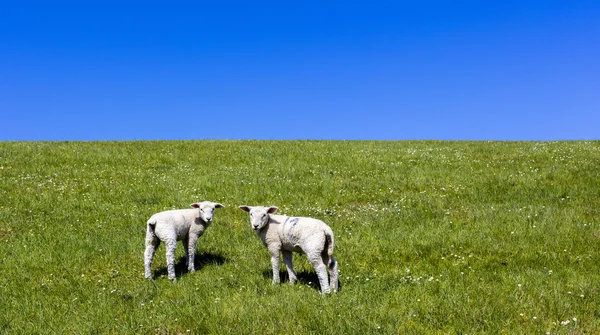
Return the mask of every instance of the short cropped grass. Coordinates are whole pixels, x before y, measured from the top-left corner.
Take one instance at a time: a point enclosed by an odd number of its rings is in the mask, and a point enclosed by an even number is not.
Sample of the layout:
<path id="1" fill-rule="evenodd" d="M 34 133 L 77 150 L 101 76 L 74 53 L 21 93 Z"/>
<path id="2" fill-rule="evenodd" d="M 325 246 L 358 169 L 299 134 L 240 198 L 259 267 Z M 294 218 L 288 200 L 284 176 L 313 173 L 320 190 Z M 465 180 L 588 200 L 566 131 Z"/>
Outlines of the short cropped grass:
<path id="1" fill-rule="evenodd" d="M 600 334 L 600 142 L 441 142 L 419 141 L 392 142 L 350 141 L 138 141 L 130 142 L 2 142 L 0 148 L 0 334 L 225 334 L 516 334 Z M 285 283 L 272 287 L 269 255 L 249 225 L 248 215 L 236 208 L 242 205 L 277 205 L 281 214 L 316 217 L 328 223 L 335 231 L 335 255 L 340 265 L 341 292 L 326 297 L 319 294 L 315 271 L 301 254 L 293 257 L 301 281 L 293 287 Z M 153 266 L 155 280 L 143 279 L 145 221 L 156 211 L 186 207 L 198 200 L 218 201 L 227 207 L 216 212 L 215 221 L 199 241 L 196 273 L 188 273 L 184 268 L 183 249 L 178 245 L 177 282 L 167 280 L 163 245 L 159 249 Z"/>

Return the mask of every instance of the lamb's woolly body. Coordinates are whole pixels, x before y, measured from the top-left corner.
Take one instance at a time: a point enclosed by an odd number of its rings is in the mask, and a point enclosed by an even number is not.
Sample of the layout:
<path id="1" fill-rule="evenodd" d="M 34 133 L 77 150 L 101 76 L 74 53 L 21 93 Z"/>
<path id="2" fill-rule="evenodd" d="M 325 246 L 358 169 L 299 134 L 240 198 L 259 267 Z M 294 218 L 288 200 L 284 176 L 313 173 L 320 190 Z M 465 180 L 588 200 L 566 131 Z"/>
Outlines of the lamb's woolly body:
<path id="1" fill-rule="evenodd" d="M 177 242 L 181 240 L 186 252 L 186 265 L 189 271 L 195 271 L 194 265 L 196 246 L 198 239 L 205 231 L 211 223 L 214 208 L 222 208 L 223 206 L 219 204 L 208 202 L 196 203 L 191 205 L 196 208 L 187 209 L 171 210 L 153 214 L 147 222 L 146 244 L 145 257 L 145 278 L 152 278 L 151 266 L 154 255 L 161 241 L 165 242 L 167 265 L 168 278 L 175 281 L 175 254 Z"/>
<path id="2" fill-rule="evenodd" d="M 262 229 L 255 231 L 261 239 L 266 247 L 273 246 L 280 246 L 280 250 L 293 251 L 300 253 L 305 253 L 304 250 L 310 250 L 319 249 L 323 247 L 327 241 L 327 236 L 331 236 L 331 252 L 333 248 L 333 232 L 324 222 L 313 218 L 297 217 L 292 217 L 280 215 L 270 214 L 268 224 Z"/>
<path id="3" fill-rule="evenodd" d="M 281 253 L 288 272 L 290 283 L 294 283 L 297 277 L 292 264 L 292 252 L 305 253 L 309 261 L 314 267 L 319 279 L 322 292 L 327 293 L 332 289 L 337 292 L 338 286 L 338 264 L 333 257 L 334 241 L 333 230 L 321 220 L 303 217 L 294 217 L 271 214 L 267 214 L 267 217 L 261 227 L 255 230 L 257 234 L 269 251 L 271 258 L 273 273 L 273 283 L 279 283 L 279 254 Z M 326 274 L 329 267 L 330 280 Z M 247 205 L 239 208 L 244 207 L 250 209 Z"/>
<path id="4" fill-rule="evenodd" d="M 210 224 L 204 221 L 200 218 L 199 209 L 193 208 L 189 209 L 171 210 L 155 214 L 148 220 L 147 224 L 154 227 L 154 234 L 162 241 L 173 238 L 177 241 L 185 240 L 190 235 L 194 235 L 201 236 Z"/>

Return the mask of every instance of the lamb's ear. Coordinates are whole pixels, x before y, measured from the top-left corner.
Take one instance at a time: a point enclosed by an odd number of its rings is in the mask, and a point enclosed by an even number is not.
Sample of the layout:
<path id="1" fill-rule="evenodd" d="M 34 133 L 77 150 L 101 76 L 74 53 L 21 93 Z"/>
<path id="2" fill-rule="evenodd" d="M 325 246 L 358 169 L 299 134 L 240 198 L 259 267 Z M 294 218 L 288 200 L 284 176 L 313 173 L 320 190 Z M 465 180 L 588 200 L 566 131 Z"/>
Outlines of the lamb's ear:
<path id="1" fill-rule="evenodd" d="M 200 208 L 200 203 L 194 203 L 190 205 L 192 208 Z"/>
<path id="2" fill-rule="evenodd" d="M 225 206 L 219 203 L 213 203 L 215 209 L 216 208 L 224 208 Z"/>
<path id="3" fill-rule="evenodd" d="M 240 209 L 246 212 L 250 212 L 250 210 L 251 210 L 249 206 L 243 205 L 245 206 L 239 206 Z"/>
<path id="4" fill-rule="evenodd" d="M 267 213 L 270 214 L 272 214 L 276 212 L 278 209 L 279 208 L 275 206 L 271 206 L 267 209 Z"/>

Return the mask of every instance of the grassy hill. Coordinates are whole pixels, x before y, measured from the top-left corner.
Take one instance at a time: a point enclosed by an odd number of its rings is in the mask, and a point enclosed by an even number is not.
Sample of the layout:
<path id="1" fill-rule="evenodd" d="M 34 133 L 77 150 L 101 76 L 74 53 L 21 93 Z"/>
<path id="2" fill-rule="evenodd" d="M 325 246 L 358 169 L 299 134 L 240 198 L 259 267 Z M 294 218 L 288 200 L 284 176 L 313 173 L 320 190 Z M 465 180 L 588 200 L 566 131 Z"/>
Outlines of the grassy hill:
<path id="1" fill-rule="evenodd" d="M 166 142 L 0 142 L 0 333 L 16 334 L 37 333 L 73 334 L 112 333 L 132 334 L 211 333 L 303 334 L 478 333 L 578 334 L 600 333 L 600 142 L 430 142 L 256 141 L 174 141 Z M 316 217 L 331 225 L 336 235 L 335 255 L 340 265 L 341 292 L 325 297 L 319 294 L 317 277 L 304 256 L 293 256 L 300 284 L 271 286 L 269 254 L 250 227 L 248 215 L 236 208 L 240 205 L 277 205 L 281 214 Z M 163 244 L 158 250 L 154 265 L 155 281 L 143 279 L 145 221 L 156 211 L 186 207 L 198 200 L 218 201 L 227 207 L 216 212 L 214 222 L 199 242 L 196 273 L 184 271 L 183 248 L 178 244 L 177 282 L 167 281 Z"/>

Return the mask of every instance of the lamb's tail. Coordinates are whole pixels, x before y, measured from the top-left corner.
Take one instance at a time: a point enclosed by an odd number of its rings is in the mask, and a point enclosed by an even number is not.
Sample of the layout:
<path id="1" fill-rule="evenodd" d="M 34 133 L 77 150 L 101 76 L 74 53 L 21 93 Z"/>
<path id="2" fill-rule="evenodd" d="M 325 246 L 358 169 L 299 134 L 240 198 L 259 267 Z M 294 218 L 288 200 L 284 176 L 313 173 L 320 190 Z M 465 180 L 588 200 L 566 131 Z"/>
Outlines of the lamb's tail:
<path id="1" fill-rule="evenodd" d="M 151 217 L 147 222 L 147 232 L 150 233 L 154 234 L 154 230 L 157 222 L 156 219 L 155 219 Z"/>
<path id="2" fill-rule="evenodd" d="M 325 242 L 325 247 L 327 251 L 328 259 L 328 263 L 327 265 L 330 269 L 333 265 L 334 259 L 332 256 L 333 256 L 334 242 L 334 238 L 333 233 L 331 229 L 326 229 L 325 232 L 326 241 Z"/>

